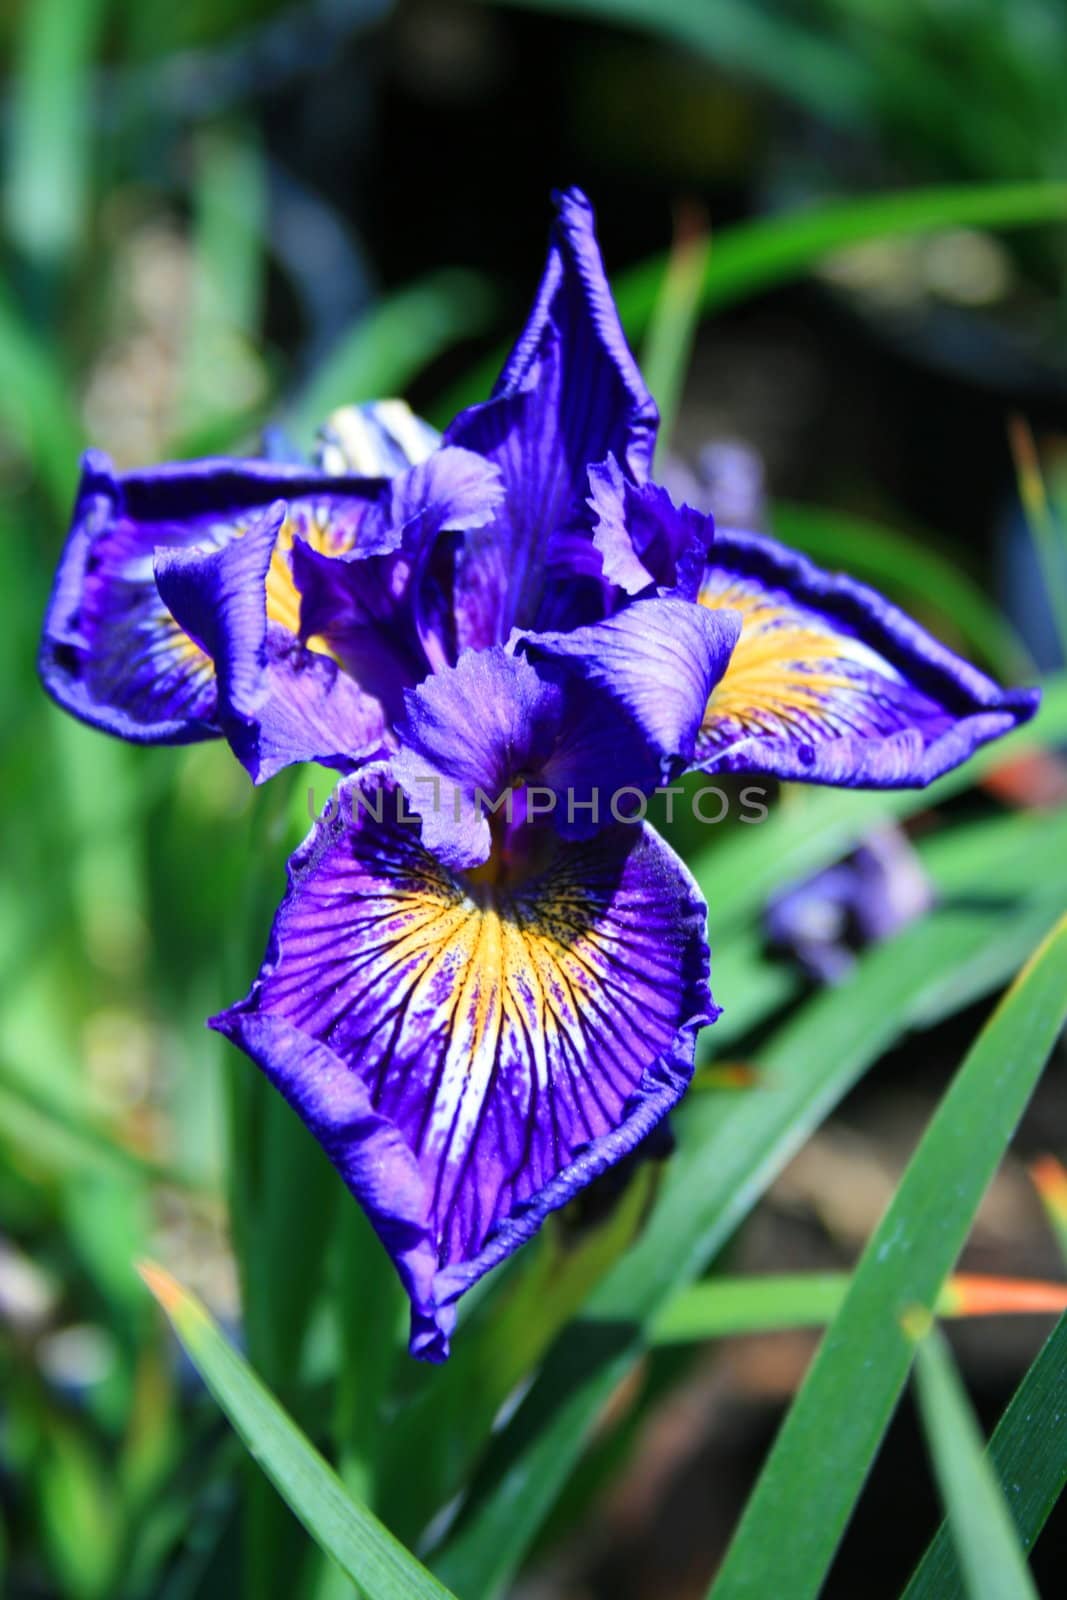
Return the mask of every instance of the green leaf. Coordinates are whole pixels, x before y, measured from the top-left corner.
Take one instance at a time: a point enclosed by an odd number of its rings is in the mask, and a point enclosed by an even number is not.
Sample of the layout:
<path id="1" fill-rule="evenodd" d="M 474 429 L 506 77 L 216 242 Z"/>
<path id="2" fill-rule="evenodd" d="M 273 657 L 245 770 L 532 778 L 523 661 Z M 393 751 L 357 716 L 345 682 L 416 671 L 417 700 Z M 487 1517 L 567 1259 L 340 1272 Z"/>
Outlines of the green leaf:
<path id="1" fill-rule="evenodd" d="M 807 28 L 770 9 L 743 4 L 743 0 L 715 0 L 715 5 L 695 5 L 692 0 L 517 0 L 542 10 L 593 17 L 617 26 L 640 27 L 725 68 L 751 76 L 815 111 L 819 116 L 851 126 L 865 123 L 872 88 L 863 58 L 824 30 Z"/>
<path id="2" fill-rule="evenodd" d="M 330 412 L 342 405 L 402 395 L 411 381 L 443 351 L 462 340 L 477 336 L 488 327 L 495 303 L 491 285 L 477 273 L 458 269 L 442 269 L 388 296 L 369 310 L 346 332 L 305 389 L 285 422 L 297 442 L 307 445 Z"/>
<path id="3" fill-rule="evenodd" d="M 83 241 L 91 154 L 90 73 L 93 56 L 105 17 L 108 0 L 35 0 L 22 8 L 13 85 L 5 205 L 7 226 L 15 243 L 34 261 L 51 266 L 59 263 Z"/>
<path id="4" fill-rule="evenodd" d="M 255 134 L 247 127 L 236 125 L 207 132 L 196 139 L 195 250 L 190 326 L 184 342 L 178 453 L 186 453 L 187 445 L 205 442 L 212 426 L 220 425 L 231 439 L 235 424 L 266 402 L 266 377 L 254 343 L 259 331 L 266 272 L 266 174 Z"/>
<path id="5" fill-rule="evenodd" d="M 1067 1433 L 1063 1425 L 1063 1384 L 1067 1361 L 1067 1315 L 1061 1318 L 1023 1380 L 997 1426 L 989 1444 L 989 1458 L 1005 1490 L 1023 1550 L 1030 1550 L 1067 1481 Z M 965 1591 L 954 1544 L 946 1523 L 937 1532 L 901 1600 L 964 1600 Z"/>
<path id="6" fill-rule="evenodd" d="M 145 1264 L 140 1269 L 143 1279 L 169 1318 L 188 1355 L 246 1447 L 315 1541 L 371 1600 L 447 1600 L 448 1591 L 428 1573 L 365 1506 L 347 1495 L 342 1483 L 237 1352 L 222 1335 L 202 1305 L 161 1268 Z"/>
<path id="7" fill-rule="evenodd" d="M 1050 501 L 1036 445 L 1029 426 L 1023 417 L 1017 415 L 1010 419 L 1009 429 L 1022 507 L 1032 547 L 1056 630 L 1062 656 L 1067 659 L 1067 530 Z"/>
<path id="8" fill-rule="evenodd" d="M 717 311 L 802 275 L 834 253 L 866 241 L 963 226 L 1005 229 L 1057 221 L 1067 216 L 1067 183 L 1033 183 L 923 188 L 825 203 L 792 213 L 753 220 L 712 232 L 712 249 L 704 273 L 700 299 L 701 313 Z M 623 326 L 631 342 L 644 337 L 660 295 L 668 264 L 667 255 L 658 255 L 614 279 L 613 288 Z M 445 422 L 461 407 L 485 397 L 504 359 L 500 350 L 466 378 L 436 409 Z"/>
<path id="9" fill-rule="evenodd" d="M 711 1592 L 715 1600 L 774 1595 L 796 1600 L 817 1595 L 907 1376 L 913 1349 L 898 1320 L 912 1304 L 930 1310 L 963 1245 L 982 1196 L 995 1171 L 1067 1015 L 1067 919 L 1063 919 L 1040 947 L 983 1029 L 919 1144 L 886 1214 L 862 1255 L 844 1304 L 824 1340 L 780 1432 Z"/>
<path id="10" fill-rule="evenodd" d="M 673 1293 L 699 1274 L 793 1154 L 859 1077 L 920 1015 L 932 1022 L 939 993 L 949 1007 L 974 999 L 1008 977 L 1063 908 L 1064 885 L 1050 882 L 1042 899 L 1011 909 L 997 898 L 997 862 L 991 856 L 984 867 L 989 896 L 982 905 L 943 906 L 890 942 L 864 955 L 847 983 L 812 1000 L 778 1032 L 760 1055 L 761 1085 L 753 1093 L 691 1096 L 677 1116 L 678 1143 L 653 1214 L 642 1236 L 591 1296 L 582 1314 L 557 1342 L 518 1412 L 493 1441 L 468 1506 L 435 1565 L 441 1576 L 467 1598 L 496 1596 L 504 1588 L 572 1470 L 602 1409 L 647 1344 L 649 1323 Z M 1044 856 L 1033 868 L 1036 882 L 1049 876 Z"/>
<path id="11" fill-rule="evenodd" d="M 849 1290 L 852 1276 L 844 1272 L 715 1277 L 687 1288 L 672 1299 L 652 1321 L 651 1335 L 656 1345 L 697 1342 L 739 1334 L 824 1325 L 838 1312 Z M 1041 1313 L 1064 1308 L 1067 1291 L 1062 1285 L 989 1277 L 950 1278 L 935 1307 L 939 1317 Z"/>
<path id="12" fill-rule="evenodd" d="M 946 1508 L 969 1600 L 1037 1600 L 1037 1594 L 994 1470 L 984 1452 L 982 1435 L 942 1334 L 931 1326 L 918 1340 L 916 1348 L 916 1379 L 920 1413 L 935 1472 Z"/>
<path id="13" fill-rule="evenodd" d="M 981 588 L 960 566 L 940 553 L 931 539 L 922 540 L 866 519 L 833 510 L 776 502 L 771 511 L 772 533 L 786 543 L 800 549 L 825 566 L 838 566 L 882 588 L 894 599 L 916 611 L 932 607 L 949 620 L 972 653 L 1008 681 L 1034 673 L 1033 663 L 1019 637 Z"/>
<path id="14" fill-rule="evenodd" d="M 656 447 L 660 461 L 667 453 L 690 359 L 700 311 L 700 294 L 710 246 L 706 220 L 698 211 L 695 216 L 690 212 L 680 214 L 676 225 L 676 235 L 659 295 L 654 308 L 643 351 L 642 365 L 646 381 L 659 406 L 660 423 Z"/>
<path id="15" fill-rule="evenodd" d="M 78 457 L 85 439 L 70 398 L 71 385 L 49 348 L 29 327 L 4 288 L 0 284 L 0 419 L 41 476 L 53 509 L 62 519 L 68 516 L 78 469 Z"/>

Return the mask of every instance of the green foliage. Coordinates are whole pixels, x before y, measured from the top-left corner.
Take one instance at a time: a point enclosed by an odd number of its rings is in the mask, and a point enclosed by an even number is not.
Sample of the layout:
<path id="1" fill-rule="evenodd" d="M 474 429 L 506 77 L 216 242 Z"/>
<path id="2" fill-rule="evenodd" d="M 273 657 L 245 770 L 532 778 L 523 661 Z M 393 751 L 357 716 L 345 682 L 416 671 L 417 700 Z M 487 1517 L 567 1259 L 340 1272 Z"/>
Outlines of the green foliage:
<path id="1" fill-rule="evenodd" d="M 775 1593 L 796 1600 L 819 1593 L 837 1544 L 909 1370 L 913 1348 L 900 1320 L 915 1305 L 929 1313 L 970 1229 L 974 1215 L 1067 1015 L 1067 918 L 1032 958 L 977 1040 L 911 1160 L 889 1208 L 865 1250 L 841 1310 L 834 1319 L 777 1440 L 711 1593 L 718 1600 Z M 825 1466 L 817 1475 L 810 1470 L 815 1459 Z"/>
<path id="2" fill-rule="evenodd" d="M 989 1459 L 1004 1490 L 1023 1550 L 1030 1550 L 1067 1481 L 1067 1451 L 1062 1424 L 1063 1373 L 1067 1359 L 1067 1317 L 1062 1317 L 1024 1378 L 989 1442 Z M 946 1524 L 938 1531 L 901 1600 L 964 1600 L 965 1595 L 957 1545 Z"/>
<path id="3" fill-rule="evenodd" d="M 948 1517 L 970 1600 L 1037 1600 L 1037 1591 L 1030 1577 L 1012 1519 L 993 1468 L 983 1452 L 984 1442 L 944 1338 L 936 1329 L 928 1329 L 918 1338 L 916 1376 L 921 1415 L 938 1482 L 948 1511 Z"/>
<path id="4" fill-rule="evenodd" d="M 346 1493 L 341 1482 L 310 1445 L 219 1330 L 199 1302 L 156 1267 L 141 1267 L 143 1278 L 166 1311 L 180 1339 L 212 1393 L 258 1463 L 276 1485 L 314 1538 L 371 1600 L 448 1600 L 448 1591 L 432 1578 L 366 1508 Z"/>

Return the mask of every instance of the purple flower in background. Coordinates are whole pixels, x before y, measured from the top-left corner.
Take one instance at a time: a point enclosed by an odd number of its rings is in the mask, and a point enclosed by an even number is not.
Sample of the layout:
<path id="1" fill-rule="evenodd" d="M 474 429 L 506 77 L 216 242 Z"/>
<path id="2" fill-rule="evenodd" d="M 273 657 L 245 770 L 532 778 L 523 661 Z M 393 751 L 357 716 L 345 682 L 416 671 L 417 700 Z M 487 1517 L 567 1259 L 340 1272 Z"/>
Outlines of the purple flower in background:
<path id="1" fill-rule="evenodd" d="M 867 837 L 848 857 L 779 892 L 767 907 L 764 930 L 771 948 L 791 954 L 811 979 L 824 984 L 838 984 L 852 971 L 858 950 L 890 938 L 929 909 L 934 899 L 932 885 L 904 831 L 890 824 Z"/>
<path id="2" fill-rule="evenodd" d="M 311 466 L 215 460 L 118 476 L 91 452 L 45 623 L 40 668 L 51 695 L 80 718 L 139 743 L 226 737 L 256 782 L 294 761 L 318 760 L 349 774 L 296 856 L 262 968 L 247 998 L 212 1020 L 260 1065 L 319 1139 L 377 1229 L 412 1299 L 412 1351 L 433 1361 L 446 1356 L 458 1297 L 578 1191 L 644 1140 L 686 1089 L 698 1029 L 712 1020 L 703 896 L 681 862 L 642 817 L 646 797 L 687 770 L 730 771 L 853 786 L 922 785 L 1034 713 L 1035 693 L 1002 690 L 866 587 L 825 573 L 762 536 L 725 532 L 649 480 L 658 414 L 624 338 L 603 271 L 588 201 L 574 190 L 559 196 L 546 267 L 529 319 L 488 401 L 464 411 L 440 437 L 395 401 L 336 413 Z"/>

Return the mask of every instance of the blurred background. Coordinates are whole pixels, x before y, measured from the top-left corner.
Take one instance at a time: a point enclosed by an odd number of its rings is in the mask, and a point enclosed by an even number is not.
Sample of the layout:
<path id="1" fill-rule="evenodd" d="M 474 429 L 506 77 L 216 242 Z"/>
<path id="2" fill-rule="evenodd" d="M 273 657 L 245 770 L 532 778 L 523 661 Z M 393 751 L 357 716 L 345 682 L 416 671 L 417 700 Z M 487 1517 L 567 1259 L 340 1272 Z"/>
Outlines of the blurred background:
<path id="1" fill-rule="evenodd" d="M 307 447 L 326 412 L 342 402 L 401 393 L 438 425 L 488 388 L 502 343 L 518 329 L 541 269 L 552 188 L 578 182 L 595 202 L 604 253 L 636 341 L 668 392 L 667 482 L 729 523 L 756 523 L 885 587 L 955 647 L 1012 681 L 1063 667 L 1053 580 L 1067 545 L 1031 536 L 1018 488 L 1038 450 L 1053 516 L 1067 493 L 1067 213 L 1013 229 L 947 219 L 820 254 L 811 272 L 778 272 L 756 253 L 666 360 L 658 273 L 669 250 L 681 282 L 741 226 L 775 224 L 827 201 L 939 186 L 1062 178 L 1067 168 L 1067 8 L 1053 0 L 552 0 L 542 5 L 443 0 L 192 0 L 177 8 L 110 0 L 9 0 L 0 9 L 3 60 L 0 327 L 0 715 L 6 864 L 0 894 L 0 1567 L 12 1599 L 224 1595 L 243 1577 L 236 1446 L 177 1357 L 130 1263 L 154 1255 L 237 1328 L 238 1298 L 227 1220 L 228 1112 L 249 1069 L 201 1021 L 248 986 L 283 879 L 283 857 L 329 789 L 324 774 L 257 796 L 225 749 L 131 750 L 75 725 L 49 705 L 34 676 L 37 635 L 84 444 L 105 448 L 123 468 L 189 454 L 253 451 L 268 421 Z M 816 1336 L 769 1334 L 656 1357 L 610 1464 L 599 1458 L 542 1538 L 515 1592 L 528 1600 L 701 1594 Z M 835 1270 L 854 1262 L 986 1002 L 902 1043 L 780 1174 L 730 1250 L 734 1271 Z M 901 1409 L 826 1591 L 832 1597 L 896 1595 L 938 1518 L 909 1402 Z M 1047 1076 L 971 1241 L 971 1270 L 1055 1278 L 1064 1270 L 1025 1164 L 1067 1146 L 1062 1063 Z M 845 971 L 864 932 L 834 895 L 815 932 L 802 916 L 748 929 L 779 1008 Z M 1001 1319 L 965 1328 L 956 1346 L 984 1422 L 995 1420 L 1048 1327 L 1047 1318 Z M 996 808 L 1064 804 L 1064 772 L 1051 756 L 949 803 L 968 820 Z M 913 886 L 925 826 L 920 808 L 904 834 L 879 835 L 880 881 Z M 301 1203 L 328 1248 L 335 1186 L 307 1150 Z M 731 1051 L 756 1061 L 768 1011 L 739 1000 Z M 1037 1572 L 1062 1575 L 1067 1529 L 1061 1518 L 1038 1547 Z M 280 1252 L 302 1238 L 302 1221 L 283 1212 L 267 1217 Z M 309 1594 L 269 1576 L 254 1593 Z M 280 1334 L 275 1377 L 289 1377 Z"/>

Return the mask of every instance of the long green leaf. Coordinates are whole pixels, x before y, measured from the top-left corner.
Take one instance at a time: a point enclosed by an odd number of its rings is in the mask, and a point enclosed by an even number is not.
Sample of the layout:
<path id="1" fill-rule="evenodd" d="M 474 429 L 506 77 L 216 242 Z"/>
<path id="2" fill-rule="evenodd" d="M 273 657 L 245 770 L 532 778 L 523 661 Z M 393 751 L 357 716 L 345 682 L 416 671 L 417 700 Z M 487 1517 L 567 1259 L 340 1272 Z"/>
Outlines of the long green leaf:
<path id="1" fill-rule="evenodd" d="M 653 1320 L 651 1332 L 655 1344 L 687 1343 L 734 1335 L 791 1328 L 824 1326 L 838 1312 L 848 1293 L 851 1277 L 846 1272 L 751 1275 L 713 1278 L 689 1287 L 673 1298 Z M 936 1303 L 937 1315 L 947 1317 L 1057 1311 L 1067 1308 L 1067 1286 L 1013 1279 L 968 1277 L 950 1278 Z"/>
<path id="2" fill-rule="evenodd" d="M 700 5 L 691 0 L 517 0 L 520 4 L 554 12 L 594 17 L 614 25 L 642 28 L 725 68 L 741 72 L 777 89 L 822 116 L 849 126 L 862 124 L 871 93 L 869 71 L 862 59 L 826 31 L 807 28 L 762 7 L 744 4 L 742 0 L 715 0 L 715 4 Z"/>
<path id="3" fill-rule="evenodd" d="M 711 1593 L 716 1600 L 773 1595 L 799 1600 L 817 1595 L 907 1375 L 913 1349 L 898 1320 L 911 1304 L 930 1309 L 965 1240 L 982 1196 L 996 1169 L 1067 1014 L 1067 919 L 1062 920 L 1036 953 L 982 1031 L 924 1135 L 887 1212 L 863 1254 L 845 1303 L 823 1342 L 778 1437 Z"/>
<path id="4" fill-rule="evenodd" d="M 236 126 L 201 136 L 196 143 L 195 244 L 193 290 L 189 328 L 184 341 L 180 424 L 179 453 L 187 443 L 195 443 L 220 419 L 228 427 L 236 417 L 253 407 L 256 399 L 265 404 L 265 380 L 252 344 L 258 334 L 266 272 L 266 176 L 262 155 L 251 129 Z"/>
<path id="5" fill-rule="evenodd" d="M 805 1139 L 870 1064 L 921 1014 L 931 1021 L 933 998 L 940 991 L 951 1003 L 965 1003 L 1008 977 L 1063 907 L 1063 883 L 1056 883 L 1040 901 L 1012 910 L 999 903 L 940 910 L 863 958 L 845 986 L 815 998 L 775 1036 L 760 1057 L 761 1086 L 751 1094 L 690 1097 L 678 1117 L 679 1144 L 645 1233 L 592 1295 L 583 1313 L 556 1344 L 529 1394 L 490 1450 L 470 1504 L 435 1565 L 441 1576 L 469 1600 L 500 1594 L 569 1475 L 601 1410 L 644 1348 L 650 1321 L 674 1292 L 700 1272 Z M 996 863 L 988 862 L 987 881 L 995 897 Z"/>
<path id="6" fill-rule="evenodd" d="M 661 460 L 669 448 L 676 414 L 680 403 L 699 318 L 701 289 L 710 245 L 706 221 L 698 212 L 695 216 L 683 213 L 678 216 L 675 237 L 661 291 L 654 310 L 644 347 L 642 364 L 646 380 L 659 405 L 660 423 L 656 447 Z"/>
<path id="7" fill-rule="evenodd" d="M 924 1431 L 963 1572 L 968 1600 L 1037 1600 L 1037 1594 L 995 1473 L 984 1452 L 982 1435 L 942 1334 L 933 1326 L 920 1337 L 916 1349 L 916 1384 Z"/>
<path id="8" fill-rule="evenodd" d="M 339 1479 L 215 1325 L 202 1305 L 159 1267 L 144 1265 L 140 1270 L 146 1284 L 165 1311 L 192 1362 L 245 1445 L 315 1541 L 371 1600 L 448 1600 L 448 1591 L 406 1550 L 365 1506 L 349 1497 Z"/>
<path id="9" fill-rule="evenodd" d="M 1064 1374 L 1067 1369 L 1067 1315 L 1061 1318 L 1023 1380 L 997 1426 L 989 1444 L 989 1457 L 1008 1496 L 1008 1502 L 1024 1551 L 1032 1547 L 1067 1481 L 1067 1430 L 1064 1426 L 1063 1405 Z M 937 1532 L 901 1600 L 964 1600 L 965 1592 L 955 1547 L 947 1523 Z"/>
<path id="10" fill-rule="evenodd" d="M 342 405 L 402 394 L 410 383 L 438 354 L 463 339 L 477 336 L 488 326 L 495 301 L 490 284 L 478 274 L 460 269 L 443 269 L 383 299 L 345 333 L 302 394 L 287 419 L 287 425 L 298 442 L 307 443 L 332 410 Z"/>
<path id="11" fill-rule="evenodd" d="M 87 203 L 88 171 L 92 146 L 89 137 L 89 71 L 109 0 L 34 0 L 22 8 L 13 90 L 5 205 L 6 221 L 13 240 L 38 264 L 55 265 L 81 242 Z"/>
<path id="12" fill-rule="evenodd" d="M 33 332 L 2 284 L 0 284 L 0 419 L 39 473 L 57 517 L 67 517 L 78 471 L 78 455 L 84 444 L 83 432 L 70 398 L 71 386 L 48 344 Z"/>
<path id="13" fill-rule="evenodd" d="M 1005 229 L 1057 221 L 1067 216 L 1067 183 L 1033 183 L 925 188 L 821 204 L 802 211 L 750 221 L 715 231 L 699 299 L 704 315 L 739 302 L 804 274 L 832 254 L 866 241 L 963 226 Z M 661 290 L 669 259 L 664 253 L 616 277 L 613 286 L 623 326 L 632 342 L 645 335 Z M 485 397 L 501 365 L 504 352 L 497 352 L 466 378 L 437 408 L 445 423 L 459 407 Z"/>

